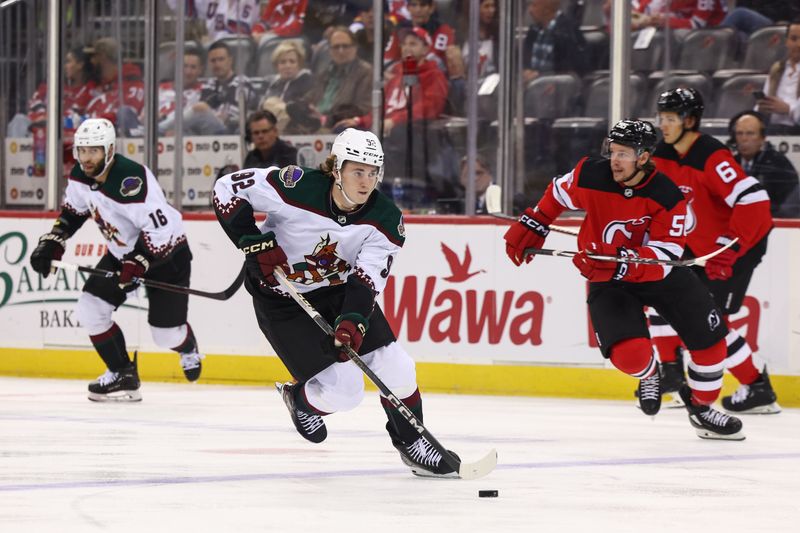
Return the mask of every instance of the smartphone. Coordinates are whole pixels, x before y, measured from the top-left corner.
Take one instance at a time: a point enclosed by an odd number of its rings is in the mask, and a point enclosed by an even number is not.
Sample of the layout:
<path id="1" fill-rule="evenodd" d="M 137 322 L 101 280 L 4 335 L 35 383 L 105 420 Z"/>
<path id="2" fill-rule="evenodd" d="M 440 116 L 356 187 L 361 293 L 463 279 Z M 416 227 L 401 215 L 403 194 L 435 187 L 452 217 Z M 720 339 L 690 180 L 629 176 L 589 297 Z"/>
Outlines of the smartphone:
<path id="1" fill-rule="evenodd" d="M 754 98 L 759 100 L 767 98 L 765 93 L 760 90 L 756 90 L 758 91 L 753 91 L 752 94 Z"/>

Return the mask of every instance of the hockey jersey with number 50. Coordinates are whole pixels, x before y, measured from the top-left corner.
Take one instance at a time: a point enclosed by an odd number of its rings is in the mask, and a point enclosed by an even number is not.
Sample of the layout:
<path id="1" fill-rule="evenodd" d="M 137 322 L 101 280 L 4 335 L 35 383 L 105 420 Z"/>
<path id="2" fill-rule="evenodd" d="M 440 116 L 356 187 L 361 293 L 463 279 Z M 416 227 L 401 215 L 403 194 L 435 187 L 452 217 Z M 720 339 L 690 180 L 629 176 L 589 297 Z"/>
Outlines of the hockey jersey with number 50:
<path id="1" fill-rule="evenodd" d="M 284 168 L 248 169 L 224 176 L 216 182 L 213 193 L 214 209 L 221 224 L 231 240 L 237 245 L 242 236 L 274 231 L 278 245 L 285 251 L 291 271 L 287 277 L 300 292 L 308 292 L 319 288 L 342 284 L 352 275 L 377 294 L 384 289 L 394 258 L 404 243 L 405 233 L 401 212 L 388 197 L 375 190 L 364 205 L 354 212 L 346 213 L 337 209 L 331 197 L 332 178 L 317 170 L 290 165 Z M 261 227 L 257 227 L 254 212 L 267 213 L 267 219 Z"/>

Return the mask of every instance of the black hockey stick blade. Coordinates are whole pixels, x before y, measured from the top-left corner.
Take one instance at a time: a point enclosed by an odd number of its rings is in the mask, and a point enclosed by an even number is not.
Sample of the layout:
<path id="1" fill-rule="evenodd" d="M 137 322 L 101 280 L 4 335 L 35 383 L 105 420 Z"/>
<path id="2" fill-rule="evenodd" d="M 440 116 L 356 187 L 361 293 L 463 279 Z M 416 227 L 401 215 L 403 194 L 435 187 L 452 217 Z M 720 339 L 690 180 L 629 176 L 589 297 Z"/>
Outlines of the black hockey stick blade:
<path id="1" fill-rule="evenodd" d="M 492 184 L 487 187 L 485 194 L 485 203 L 488 214 L 496 218 L 513 221 L 519 218 L 503 213 L 501 204 L 502 194 L 502 190 L 500 185 Z M 578 236 L 578 230 L 553 224 L 548 227 L 553 231 L 573 236 Z"/>
<path id="2" fill-rule="evenodd" d="M 460 479 L 476 479 L 486 476 L 495 468 L 497 461 L 497 452 L 493 449 L 479 461 L 472 463 L 465 463 L 460 461 L 455 457 L 425 428 L 423 424 L 403 402 L 389 389 L 367 365 L 356 352 L 346 345 L 344 349 L 348 356 L 376 386 L 407 422 L 441 454 L 444 461 L 457 472 Z M 302 295 L 289 282 L 280 268 L 275 268 L 274 275 L 281 286 L 327 335 L 334 337 L 334 330 L 330 325 Z"/>
<path id="3" fill-rule="evenodd" d="M 708 260 L 726 250 L 738 241 L 738 237 L 718 249 L 706 255 L 694 258 L 682 260 L 664 260 L 652 258 L 613 256 L 588 254 L 588 257 L 597 260 L 613 262 L 673 266 L 683 267 L 698 266 L 704 266 Z M 550 249 L 526 248 L 523 255 L 547 255 L 561 257 L 573 257 L 580 252 L 574 251 L 569 251 Z"/>
<path id="4" fill-rule="evenodd" d="M 232 284 L 226 289 L 220 292 L 209 292 L 144 278 L 133 278 L 134 282 L 138 282 L 145 286 L 174 292 L 208 298 L 222 301 L 227 300 L 235 294 L 243 283 L 246 270 L 243 263 L 241 270 Z M 59 260 L 52 260 L 52 267 L 68 270 L 77 271 L 100 277 L 110 278 L 119 276 L 117 272 L 67 263 Z"/>

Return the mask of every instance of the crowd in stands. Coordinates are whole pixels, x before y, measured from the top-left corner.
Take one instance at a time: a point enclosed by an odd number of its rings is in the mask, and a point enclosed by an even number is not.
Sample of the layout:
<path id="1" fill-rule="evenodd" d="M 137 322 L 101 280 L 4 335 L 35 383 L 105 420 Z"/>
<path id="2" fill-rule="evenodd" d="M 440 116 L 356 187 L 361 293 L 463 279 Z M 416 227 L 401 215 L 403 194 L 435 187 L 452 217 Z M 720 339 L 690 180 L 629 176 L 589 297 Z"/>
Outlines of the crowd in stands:
<path id="1" fill-rule="evenodd" d="M 183 134 L 188 135 L 238 134 L 246 129 L 256 146 L 248 161 L 271 161 L 278 135 L 337 133 L 348 127 L 372 128 L 372 105 L 374 44 L 372 0 L 244 0 L 233 2 L 186 0 L 186 14 L 206 29 L 197 41 L 186 41 L 183 62 Z M 643 63 L 634 62 L 633 74 L 644 87 L 633 97 L 631 115 L 652 117 L 656 93 L 668 84 L 695 86 L 704 94 L 707 105 L 706 117 L 728 119 L 739 111 L 758 110 L 767 133 L 800 134 L 800 4 L 783 0 L 738 1 L 732 10 L 727 0 L 631 0 L 633 40 Z M 444 146 L 436 121 L 465 115 L 467 65 L 472 52 L 467 43 L 469 1 L 392 0 L 384 2 L 383 74 L 384 78 L 383 133 L 387 156 L 387 176 L 414 177 L 424 203 L 464 194 L 459 179 L 463 147 Z M 522 82 L 526 88 L 524 116 L 538 120 L 538 127 L 550 127 L 561 118 L 590 115 L 593 97 L 607 99 L 607 92 L 595 91 L 608 77 L 608 24 L 611 0 L 525 0 L 528 29 L 521 46 Z M 69 135 L 84 117 L 110 118 L 124 137 L 142 134 L 144 93 L 140 66 L 121 60 L 118 43 L 104 36 L 85 48 L 70 49 L 64 61 L 65 159 L 69 148 Z M 498 74 L 499 9 L 497 0 L 479 0 L 478 85 Z M 158 132 L 162 135 L 174 134 L 176 109 L 175 81 L 163 78 L 159 86 Z M 42 133 L 45 85 L 32 96 L 28 117 L 13 124 L 15 133 Z M 692 33 L 730 28 L 735 45 L 704 50 Z M 771 61 L 754 69 L 751 61 L 758 33 L 772 30 L 771 52 L 758 55 Z M 664 81 L 663 33 L 672 34 L 672 77 Z M 538 157 L 554 148 L 540 140 L 527 157 Z M 693 68 L 704 55 L 714 55 L 714 67 Z M 480 93 L 496 108 L 497 89 Z M 725 35 L 708 32 L 708 39 L 724 40 Z M 175 11 L 178 0 L 168 0 L 168 5 Z M 488 113 L 481 117 L 488 123 L 495 117 Z M 733 84 L 749 75 L 750 83 Z M 732 95 L 724 107 L 716 103 Z M 289 153 L 278 143 L 280 155 Z"/>

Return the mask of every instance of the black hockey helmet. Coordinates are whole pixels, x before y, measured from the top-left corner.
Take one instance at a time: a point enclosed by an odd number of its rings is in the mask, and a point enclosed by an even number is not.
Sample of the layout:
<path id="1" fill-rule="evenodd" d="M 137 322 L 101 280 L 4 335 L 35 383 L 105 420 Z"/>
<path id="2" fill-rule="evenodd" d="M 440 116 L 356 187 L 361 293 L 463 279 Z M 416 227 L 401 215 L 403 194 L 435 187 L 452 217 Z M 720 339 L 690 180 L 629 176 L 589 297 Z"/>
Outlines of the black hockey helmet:
<path id="1" fill-rule="evenodd" d="M 629 119 L 623 119 L 616 123 L 609 132 L 605 143 L 604 152 L 606 151 L 608 144 L 615 143 L 635 148 L 638 155 L 646 151 L 652 153 L 654 149 L 657 139 L 656 130 L 652 123 L 643 120 Z"/>
<path id="2" fill-rule="evenodd" d="M 682 118 L 695 117 L 695 124 L 692 130 L 697 130 L 704 111 L 704 106 L 703 99 L 699 91 L 693 88 L 678 88 L 662 92 L 657 101 L 657 108 L 658 112 L 674 112 L 679 114 Z"/>

